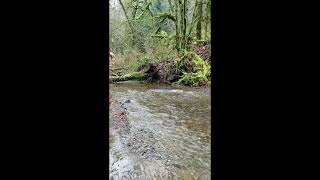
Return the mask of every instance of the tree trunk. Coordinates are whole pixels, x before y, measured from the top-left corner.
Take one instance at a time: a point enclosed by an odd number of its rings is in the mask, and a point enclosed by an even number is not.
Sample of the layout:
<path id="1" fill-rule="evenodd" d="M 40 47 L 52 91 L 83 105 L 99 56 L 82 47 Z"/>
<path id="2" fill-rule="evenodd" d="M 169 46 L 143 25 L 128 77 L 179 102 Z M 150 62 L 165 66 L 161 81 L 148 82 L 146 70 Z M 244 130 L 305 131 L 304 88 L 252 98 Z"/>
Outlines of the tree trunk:
<path id="1" fill-rule="evenodd" d="M 128 16 L 125 8 L 121 0 L 119 0 L 119 2 L 123 10 L 127 20 L 129 26 L 131 31 L 132 31 L 133 34 L 134 32 L 134 31 Z"/>
<path id="2" fill-rule="evenodd" d="M 194 25 L 194 24 L 197 20 L 196 21 L 197 17 L 197 10 L 198 0 L 196 0 L 195 5 L 193 12 L 193 14 L 191 24 L 189 28 L 188 35 L 189 36 L 191 36 L 191 33 L 193 29 Z"/>
<path id="3" fill-rule="evenodd" d="M 180 31 L 179 24 L 180 26 L 179 12 L 178 14 L 179 8 L 179 0 L 175 0 L 175 15 L 176 23 L 175 21 L 176 29 L 176 47 L 178 54 L 179 55 L 181 47 L 180 44 L 181 46 L 180 41 Z"/>
<path id="4" fill-rule="evenodd" d="M 183 5 L 182 1 L 185 1 L 183 0 L 179 0 L 180 14 L 180 36 L 181 50 L 185 49 L 184 48 L 183 45 L 184 45 L 183 41 L 184 41 L 183 33 L 184 29 L 183 30 L 184 26 L 184 12 Z"/>
<path id="5" fill-rule="evenodd" d="M 186 32 L 187 28 L 186 30 L 187 26 L 187 0 L 184 0 L 183 5 L 183 19 L 182 17 L 183 21 L 183 33 L 182 31 L 183 37 L 183 50 L 186 50 L 187 44 L 187 39 Z"/>
<path id="6" fill-rule="evenodd" d="M 133 39 L 132 43 L 133 43 L 134 46 L 135 44 L 135 33 L 132 25 L 130 21 L 125 8 L 121 0 L 119 0 L 119 2 L 122 8 L 127 20 L 129 26 L 132 33 Z"/>
<path id="7" fill-rule="evenodd" d="M 202 10 L 203 0 L 199 0 L 198 9 L 198 21 L 196 29 L 197 32 L 196 33 L 197 40 L 201 40 L 202 24 Z"/>
<path id="8" fill-rule="evenodd" d="M 210 13 L 211 7 L 210 0 L 207 0 L 206 7 L 206 17 L 205 32 L 205 39 L 206 41 L 209 40 L 208 32 L 208 28 L 210 23 Z"/>

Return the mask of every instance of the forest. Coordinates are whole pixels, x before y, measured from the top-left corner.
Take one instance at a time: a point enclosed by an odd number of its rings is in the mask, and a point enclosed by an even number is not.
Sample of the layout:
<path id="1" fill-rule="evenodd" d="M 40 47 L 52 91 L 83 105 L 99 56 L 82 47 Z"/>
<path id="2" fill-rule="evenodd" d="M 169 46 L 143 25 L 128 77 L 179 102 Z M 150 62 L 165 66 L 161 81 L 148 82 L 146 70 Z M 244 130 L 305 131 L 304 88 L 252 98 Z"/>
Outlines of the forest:
<path id="1" fill-rule="evenodd" d="M 109 83 L 128 80 L 139 80 L 151 83 L 175 83 L 190 86 L 198 86 L 209 85 L 211 81 L 211 0 L 109 0 L 109 50 L 112 54 L 110 61 L 110 72 Z"/>

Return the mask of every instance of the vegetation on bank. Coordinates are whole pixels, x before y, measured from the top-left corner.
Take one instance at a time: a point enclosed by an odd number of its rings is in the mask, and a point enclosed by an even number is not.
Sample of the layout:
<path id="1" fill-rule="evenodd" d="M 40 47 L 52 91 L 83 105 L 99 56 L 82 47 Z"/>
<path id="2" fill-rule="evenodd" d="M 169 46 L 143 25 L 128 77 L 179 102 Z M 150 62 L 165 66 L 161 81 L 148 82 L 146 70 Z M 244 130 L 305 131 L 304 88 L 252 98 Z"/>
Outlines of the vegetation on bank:
<path id="1" fill-rule="evenodd" d="M 109 1 L 110 13 L 110 40 L 109 38 L 110 50 L 117 56 L 111 62 L 109 82 L 115 82 L 125 80 L 144 80 L 147 82 L 170 83 L 178 83 L 186 85 L 196 86 L 207 85 L 210 81 L 211 75 L 211 45 L 210 36 L 211 32 L 210 23 L 210 11 L 211 7 L 210 0 L 111 0 Z"/>

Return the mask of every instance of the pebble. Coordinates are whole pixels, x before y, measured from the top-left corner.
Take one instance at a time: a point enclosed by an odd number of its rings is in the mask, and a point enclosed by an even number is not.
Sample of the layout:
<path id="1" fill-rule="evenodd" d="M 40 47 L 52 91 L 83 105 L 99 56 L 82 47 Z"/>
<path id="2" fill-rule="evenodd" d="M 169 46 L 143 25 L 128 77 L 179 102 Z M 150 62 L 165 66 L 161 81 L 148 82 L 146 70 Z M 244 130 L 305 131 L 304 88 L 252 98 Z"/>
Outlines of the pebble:
<path id="1" fill-rule="evenodd" d="M 130 103 L 132 101 L 129 100 L 127 100 L 123 103 Z"/>

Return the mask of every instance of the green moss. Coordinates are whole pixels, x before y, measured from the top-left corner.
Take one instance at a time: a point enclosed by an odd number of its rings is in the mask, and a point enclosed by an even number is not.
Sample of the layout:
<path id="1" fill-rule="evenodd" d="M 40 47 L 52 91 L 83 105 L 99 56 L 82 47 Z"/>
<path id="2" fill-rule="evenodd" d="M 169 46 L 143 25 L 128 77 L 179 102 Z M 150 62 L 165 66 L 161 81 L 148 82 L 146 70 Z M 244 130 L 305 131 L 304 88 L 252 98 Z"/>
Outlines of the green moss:
<path id="1" fill-rule="evenodd" d="M 191 52 L 186 52 L 181 61 L 179 62 L 178 66 L 180 69 L 188 58 L 191 58 L 193 63 L 192 66 L 192 72 L 182 72 L 181 78 L 179 79 L 178 83 L 185 84 L 183 85 L 197 86 L 206 85 L 209 83 L 210 71 L 210 65 L 199 56 L 195 53 Z"/>
<path id="2" fill-rule="evenodd" d="M 131 80 L 143 81 L 145 77 L 142 73 L 138 72 L 134 72 L 127 74 L 127 77 Z"/>
<path id="3" fill-rule="evenodd" d="M 139 72 L 133 72 L 129 73 L 123 76 L 110 77 L 109 80 L 111 82 L 129 81 L 130 80 L 143 81 L 145 79 L 145 75 Z"/>

